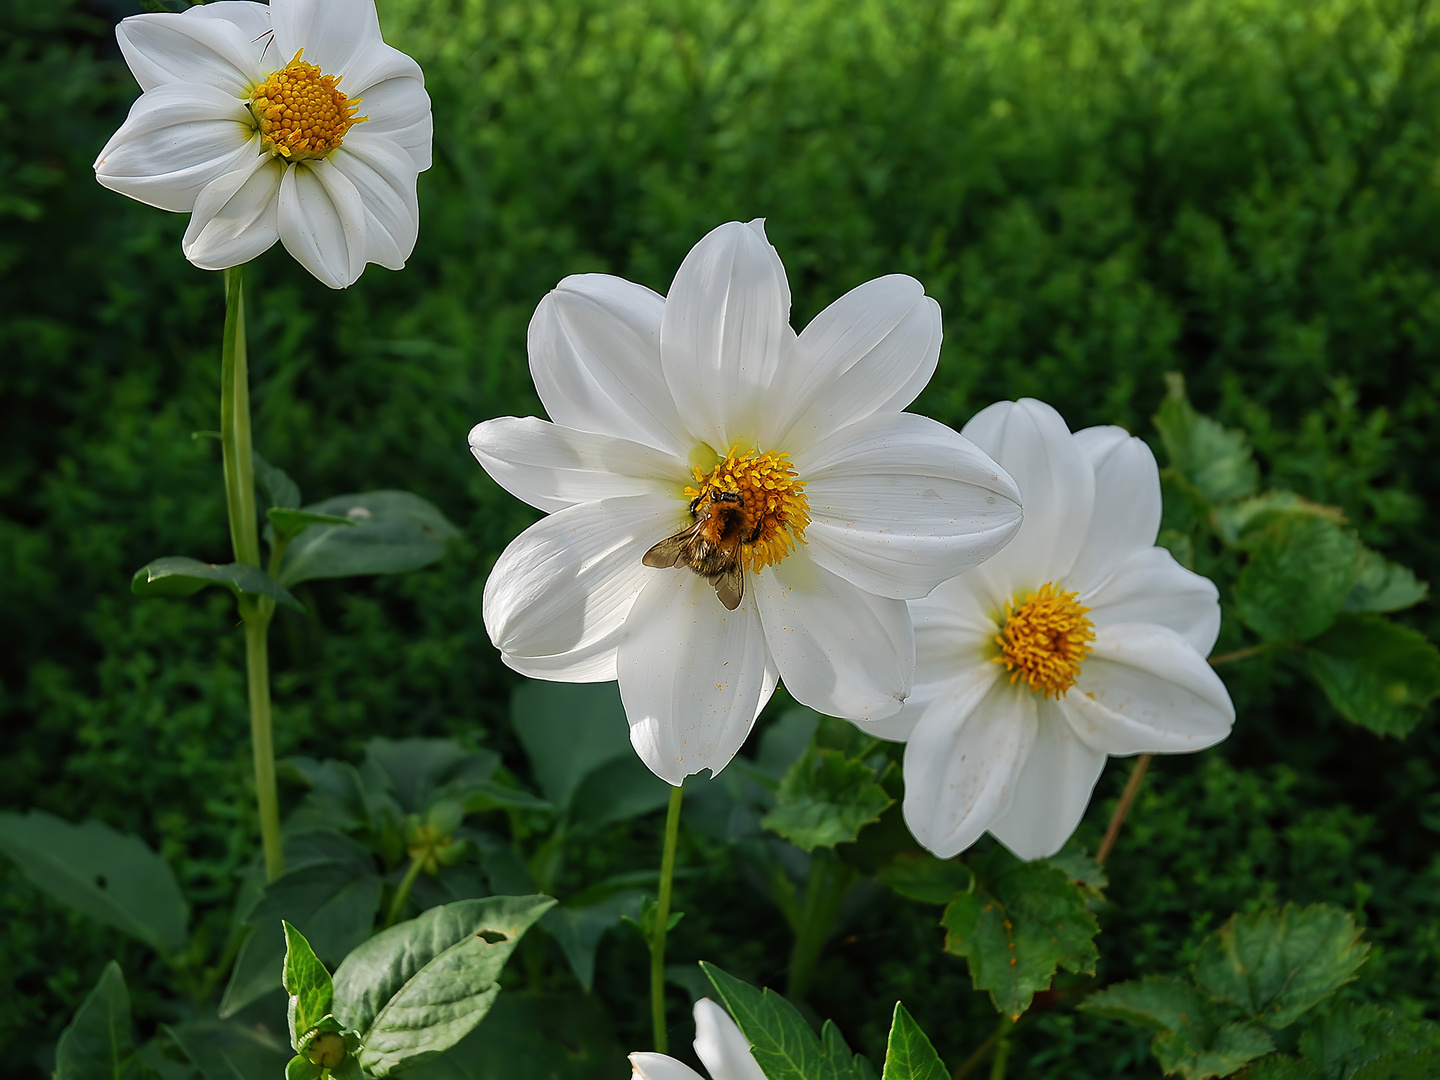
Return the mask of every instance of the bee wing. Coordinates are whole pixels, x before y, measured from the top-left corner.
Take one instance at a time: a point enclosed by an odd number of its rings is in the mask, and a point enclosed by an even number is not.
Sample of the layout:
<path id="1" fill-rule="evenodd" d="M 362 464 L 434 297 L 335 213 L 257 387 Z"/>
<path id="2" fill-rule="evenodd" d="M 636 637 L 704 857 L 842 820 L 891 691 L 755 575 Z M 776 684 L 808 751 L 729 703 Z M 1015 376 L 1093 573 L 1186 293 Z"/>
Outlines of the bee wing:
<path id="1" fill-rule="evenodd" d="M 654 568 L 673 568 L 681 559 L 694 533 L 694 527 L 690 527 L 659 542 L 647 551 L 642 560 L 643 565 Z"/>
<path id="2" fill-rule="evenodd" d="M 744 588 L 743 566 L 737 561 L 726 569 L 709 578 L 721 602 L 727 610 L 735 610 L 743 599 Z"/>

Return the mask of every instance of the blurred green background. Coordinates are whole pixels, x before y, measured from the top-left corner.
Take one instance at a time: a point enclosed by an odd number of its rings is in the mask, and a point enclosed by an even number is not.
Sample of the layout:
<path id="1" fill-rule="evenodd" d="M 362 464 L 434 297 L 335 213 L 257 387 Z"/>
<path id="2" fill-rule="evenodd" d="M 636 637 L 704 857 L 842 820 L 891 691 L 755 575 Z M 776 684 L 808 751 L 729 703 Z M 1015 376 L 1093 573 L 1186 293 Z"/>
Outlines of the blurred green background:
<path id="1" fill-rule="evenodd" d="M 479 419 L 541 412 L 527 373 L 524 330 L 537 301 L 567 273 L 610 271 L 663 291 L 687 249 L 718 222 L 761 216 L 791 275 L 797 327 L 850 287 L 885 272 L 912 273 L 943 306 L 946 337 L 938 376 L 914 408 L 957 426 L 991 400 L 1034 394 L 1056 405 L 1073 426 L 1117 422 L 1148 438 L 1165 371 L 1183 371 L 1197 406 L 1248 432 L 1273 484 L 1340 506 L 1365 540 L 1433 581 L 1440 575 L 1440 457 L 1432 432 L 1440 407 L 1440 21 L 1425 0 L 380 0 L 386 38 L 420 59 L 435 106 L 435 167 L 420 178 L 421 240 L 404 273 L 373 267 L 346 293 L 325 290 L 276 247 L 247 275 L 256 447 L 295 476 L 309 500 L 340 492 L 403 486 L 435 501 L 466 533 L 440 565 L 407 577 L 307 586 L 308 617 L 282 613 L 273 636 L 279 753 L 353 757 L 372 735 L 446 734 L 496 749 L 523 770 L 506 717 L 513 684 L 480 624 L 487 568 L 534 513 L 500 491 L 468 456 L 464 437 Z M 191 433 L 216 427 L 221 277 L 189 267 L 178 250 L 186 219 L 132 203 L 94 183 L 90 163 L 139 92 L 114 47 L 112 23 L 142 6 L 117 0 L 0 0 L 0 809 L 44 808 L 73 821 L 90 815 L 146 838 L 171 860 L 196 911 L 223 938 L 237 876 L 254 852 L 241 638 L 229 599 L 212 591 L 189 603 L 140 602 L 127 591 L 133 570 L 160 554 L 228 558 L 218 445 Z M 1353 907 L 1380 947 L 1351 993 L 1440 1017 L 1440 738 L 1428 723 L 1402 744 L 1344 724 L 1286 661 L 1225 671 L 1241 716 L 1232 740 L 1200 759 L 1161 759 L 1116 854 L 1101 946 L 1103 979 L 1176 966 L 1202 930 L 1264 896 Z M 935 909 L 877 898 L 824 959 L 811 1005 L 876 1055 L 895 999 L 902 996 L 953 1067 L 991 1032 L 994 1016 L 957 959 L 941 955 Z M 0 1062 L 27 1076 L 112 955 L 125 965 L 143 1031 L 170 1017 L 164 970 L 144 948 L 48 902 L 8 864 L 0 864 Z M 789 941 L 773 911 L 712 852 L 676 902 L 694 914 L 672 936 L 672 960 L 711 959 L 752 980 L 775 980 Z M 1012 1056 L 1013 1076 L 1158 1076 L 1142 1033 L 1060 1010 L 1024 1031 Z M 599 985 L 628 1047 L 646 1046 L 640 941 L 619 935 L 603 949 Z M 1094 846 L 1127 770 L 1111 766 L 1082 833 Z M 1440 620 L 1426 604 L 1407 619 L 1434 639 Z"/>

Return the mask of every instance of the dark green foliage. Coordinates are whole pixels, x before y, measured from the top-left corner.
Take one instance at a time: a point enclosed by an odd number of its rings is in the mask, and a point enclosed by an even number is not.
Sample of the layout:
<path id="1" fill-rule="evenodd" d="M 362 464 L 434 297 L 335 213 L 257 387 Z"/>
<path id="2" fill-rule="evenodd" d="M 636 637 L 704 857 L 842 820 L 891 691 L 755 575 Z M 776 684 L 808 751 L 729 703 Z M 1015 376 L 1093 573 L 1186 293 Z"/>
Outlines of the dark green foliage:
<path id="1" fill-rule="evenodd" d="M 436 167 L 421 177 L 421 242 L 403 274 L 374 267 L 345 294 L 321 288 L 277 248 L 247 275 L 257 444 L 310 494 L 404 488 L 426 497 L 462 530 L 444 559 L 412 577 L 304 582 L 272 631 L 280 753 L 359 763 L 370 738 L 452 735 L 497 754 L 517 782 L 475 788 L 473 810 L 543 791 L 507 719 L 514 676 L 501 666 L 480 624 L 482 582 L 500 549 L 535 513 L 498 490 L 464 452 L 465 431 L 487 416 L 540 412 L 526 369 L 524 329 L 537 300 L 567 272 L 614 271 L 663 291 L 689 245 L 720 220 L 763 214 L 790 271 L 798 326 L 851 286 L 884 272 L 913 272 L 944 307 L 946 339 L 938 375 L 916 407 L 956 426 L 993 399 L 1032 394 L 1056 403 L 1072 426 L 1118 422 L 1149 438 L 1169 371 L 1184 371 L 1194 409 L 1245 435 L 1265 486 L 1337 508 L 1360 542 L 1430 581 L 1440 572 L 1440 405 L 1436 158 L 1440 52 L 1433 10 L 1403 1 L 1125 0 L 1112 4 L 804 0 L 794 4 L 382 0 L 386 36 L 424 64 L 437 115 Z M 221 284 L 179 256 L 184 218 L 134 204 L 94 184 L 89 165 L 138 92 L 115 52 L 112 22 L 142 5 L 121 0 L 0 0 L 0 273 L 0 750 L 5 808 L 100 820 L 147 843 L 175 868 L 203 953 L 178 984 L 145 945 L 70 914 L 11 867 L 0 867 L 0 1054 L 27 1080 L 114 954 L 125 964 L 142 1037 L 164 1022 L 222 1077 L 216 1054 L 264 1053 L 277 1077 L 289 1055 L 244 1028 L 185 1019 L 230 940 L 235 888 L 255 850 L 240 638 L 231 599 L 211 589 L 184 603 L 140 602 L 125 587 L 135 569 L 163 550 L 228 561 L 218 446 L 191 433 L 215 428 Z M 1363 913 L 1377 947 L 1348 994 L 1434 1017 L 1440 944 L 1440 749 L 1421 682 L 1393 712 L 1374 708 L 1397 678 L 1428 678 L 1426 663 L 1329 675 L 1280 648 L 1222 669 L 1241 716 L 1231 741 L 1197 761 L 1158 761 L 1110 862 L 1100 975 L 1108 983 L 1181 967 L 1205 932 L 1264 897 L 1329 902 Z M 809 998 L 879 1061 L 894 1000 L 903 998 L 948 1062 L 962 1061 L 993 1028 L 994 1015 L 956 958 L 939 955 L 934 907 L 857 888 Z M 718 958 L 754 982 L 782 977 L 791 931 L 730 847 L 689 828 L 683 833 L 674 959 Z M 1055 1008 L 1015 1034 L 1011 1074 L 1084 1080 L 1155 1074 L 1146 1033 Z M 1186 564 L 1231 583 L 1246 556 L 1210 540 L 1212 472 L 1166 476 L 1166 542 Z M 656 823 L 632 818 L 572 847 L 556 874 L 560 897 L 653 863 Z M 518 1041 L 503 1076 L 582 1075 L 585 1054 L 557 1059 L 573 978 L 555 956 L 556 983 L 491 1014 L 553 1025 L 542 1050 Z M 608 1001 L 641 1002 L 643 949 L 600 946 L 596 993 Z M 1364 551 L 1344 611 L 1390 611 L 1414 600 L 1421 586 L 1373 574 Z M 592 1019 L 610 1047 L 587 1065 L 610 1076 L 645 1037 L 643 1006 Z M 349 764 L 287 792 L 287 806 L 344 798 Z M 1093 850 L 1124 775 L 1113 765 L 1082 828 Z M 1251 645 L 1228 591 L 1222 652 Z M 268 506 L 299 508 L 302 499 L 256 469 Z M 1440 625 L 1423 604 L 1399 622 L 1433 639 Z M 749 836 L 751 803 L 732 803 L 723 828 Z M 1402 746 L 1338 717 L 1412 733 Z M 736 764 L 713 785 L 751 785 Z M 894 807 L 854 847 L 899 821 Z"/>
<path id="2" fill-rule="evenodd" d="M 59 1040 L 56 1053 L 55 1080 L 147 1080 L 154 1075 L 136 1057 L 132 1032 L 132 1021 L 129 995 L 119 965 L 111 960 L 104 969 L 99 982 L 85 999 Z"/>

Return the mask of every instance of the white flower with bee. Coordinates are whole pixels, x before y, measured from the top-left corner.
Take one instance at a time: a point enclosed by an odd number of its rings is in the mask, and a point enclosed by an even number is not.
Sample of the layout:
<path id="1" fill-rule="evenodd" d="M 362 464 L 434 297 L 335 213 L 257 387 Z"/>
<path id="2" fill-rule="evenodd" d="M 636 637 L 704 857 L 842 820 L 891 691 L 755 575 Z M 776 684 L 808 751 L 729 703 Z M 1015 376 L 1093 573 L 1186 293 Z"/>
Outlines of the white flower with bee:
<path id="1" fill-rule="evenodd" d="M 720 225 L 691 250 L 666 296 L 606 274 L 569 277 L 538 306 L 529 330 L 530 371 L 550 419 L 504 417 L 479 424 L 469 438 L 475 456 L 498 484 L 549 515 L 513 540 L 493 569 L 484 592 L 485 627 L 509 666 L 532 677 L 565 681 L 618 681 L 636 750 L 652 771 L 672 784 L 706 767 L 717 773 L 735 755 L 780 678 L 802 704 L 864 724 L 894 715 L 910 691 L 915 661 L 914 632 L 906 603 L 1000 550 L 1020 526 L 1019 494 L 1011 478 L 972 443 L 940 423 L 902 411 L 928 382 L 939 360 L 940 308 L 914 279 L 894 274 L 861 285 L 828 307 L 798 335 L 789 326 L 790 293 L 783 266 L 758 221 Z"/>

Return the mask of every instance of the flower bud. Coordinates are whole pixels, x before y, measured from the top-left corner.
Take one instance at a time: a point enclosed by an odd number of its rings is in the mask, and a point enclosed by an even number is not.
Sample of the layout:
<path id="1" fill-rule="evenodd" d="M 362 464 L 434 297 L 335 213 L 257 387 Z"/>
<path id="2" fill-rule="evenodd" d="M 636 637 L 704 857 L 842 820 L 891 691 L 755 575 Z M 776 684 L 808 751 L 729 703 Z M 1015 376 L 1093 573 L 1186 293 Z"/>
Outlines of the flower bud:
<path id="1" fill-rule="evenodd" d="M 344 1061 L 347 1055 L 347 1050 L 344 1038 L 336 1032 L 319 1032 L 305 1049 L 306 1056 L 312 1064 L 333 1069 Z"/>

